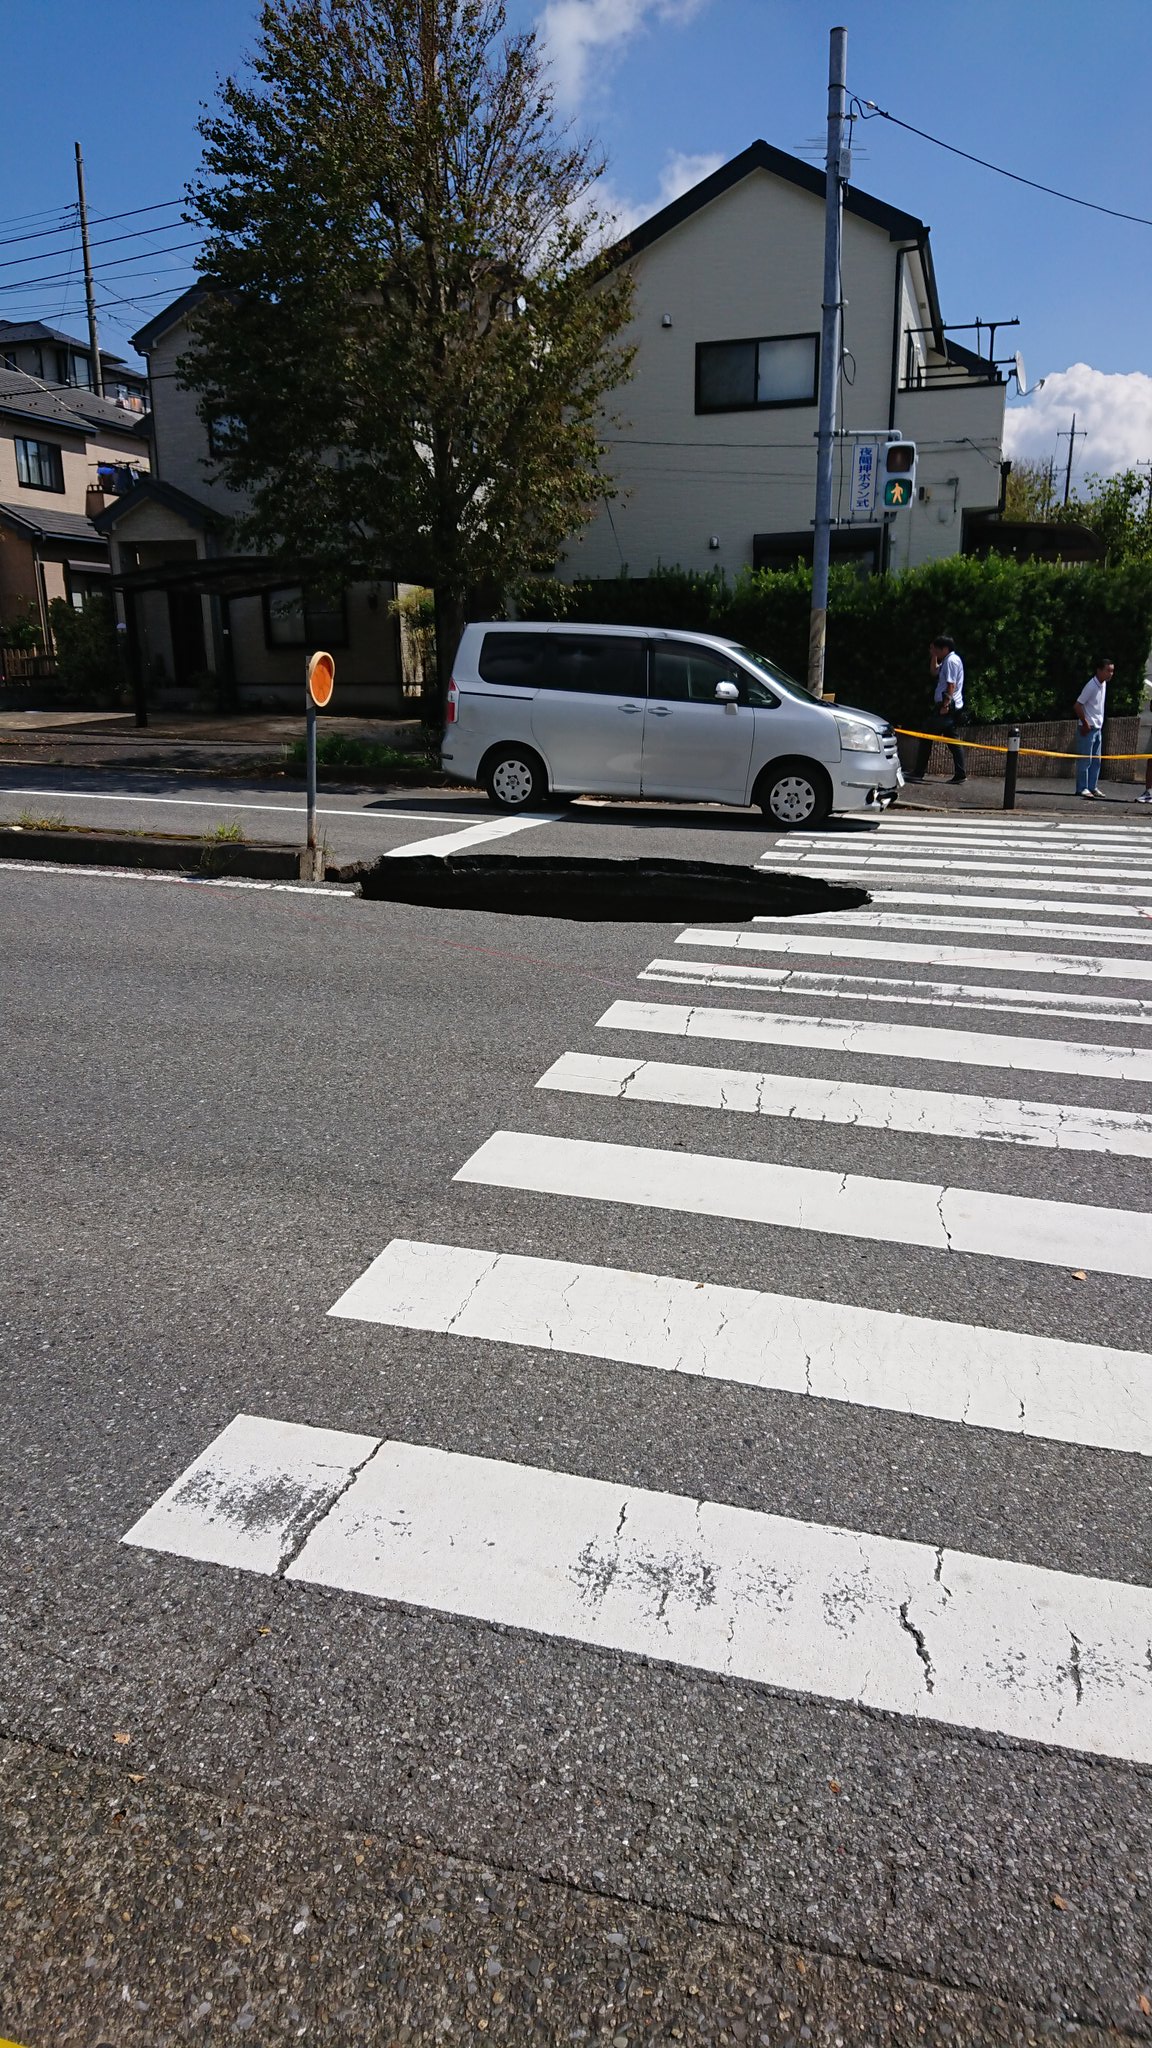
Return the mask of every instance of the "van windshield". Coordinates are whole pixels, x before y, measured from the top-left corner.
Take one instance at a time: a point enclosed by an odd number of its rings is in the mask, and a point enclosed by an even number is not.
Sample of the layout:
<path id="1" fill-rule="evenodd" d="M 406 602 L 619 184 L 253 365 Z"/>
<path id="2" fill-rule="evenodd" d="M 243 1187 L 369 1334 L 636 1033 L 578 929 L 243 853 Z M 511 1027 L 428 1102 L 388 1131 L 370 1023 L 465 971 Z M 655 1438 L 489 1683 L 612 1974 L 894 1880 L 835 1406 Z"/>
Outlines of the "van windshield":
<path id="1" fill-rule="evenodd" d="M 804 686 L 768 658 L 737 642 L 731 641 L 725 643 L 745 662 L 752 666 L 786 696 L 811 704 L 814 700 Z"/>

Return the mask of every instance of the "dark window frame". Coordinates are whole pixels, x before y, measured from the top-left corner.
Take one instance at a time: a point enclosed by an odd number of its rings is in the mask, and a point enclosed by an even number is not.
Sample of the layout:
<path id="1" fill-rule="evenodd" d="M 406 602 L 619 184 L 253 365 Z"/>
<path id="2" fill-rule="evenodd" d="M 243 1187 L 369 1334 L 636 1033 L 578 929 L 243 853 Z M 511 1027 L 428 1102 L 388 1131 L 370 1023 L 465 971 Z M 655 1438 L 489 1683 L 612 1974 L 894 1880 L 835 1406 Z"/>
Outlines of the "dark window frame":
<path id="1" fill-rule="evenodd" d="M 734 337 L 697 343 L 695 350 L 695 413 L 699 415 L 740 412 L 765 412 L 814 406 L 818 401 L 820 369 L 820 336 L 817 330 L 804 330 L 792 333 Z M 714 404 L 705 402 L 701 395 L 701 361 L 703 353 L 712 348 L 747 347 L 757 352 L 762 344 L 801 340 L 813 342 L 813 372 L 811 394 L 800 398 L 763 400 L 754 397 L 746 403 Z M 758 356 L 753 354 L 753 389 L 758 375 Z"/>
<path id="2" fill-rule="evenodd" d="M 62 450 L 59 444 L 37 440 L 24 436 L 15 436 L 15 443 L 18 485 L 22 488 L 47 491 L 57 494 L 64 494 L 66 488 L 63 472 Z M 48 451 L 52 459 L 49 465 L 55 480 L 46 483 L 25 473 L 33 466 L 39 469 L 43 451 Z M 24 451 L 33 451 L 37 452 L 32 462 Z"/>
<path id="3" fill-rule="evenodd" d="M 301 585 L 283 585 L 262 592 L 262 611 L 265 648 L 272 652 L 292 652 L 323 647 L 327 650 L 348 648 L 347 592 L 341 589 L 338 602 L 314 600 Z M 296 591 L 301 593 L 302 632 L 299 641 L 273 638 L 271 612 L 274 599 Z M 339 634 L 329 632 L 324 640 L 309 632 L 309 616 L 311 607 L 313 617 L 322 612 L 328 618 L 338 611 L 341 621 Z"/>

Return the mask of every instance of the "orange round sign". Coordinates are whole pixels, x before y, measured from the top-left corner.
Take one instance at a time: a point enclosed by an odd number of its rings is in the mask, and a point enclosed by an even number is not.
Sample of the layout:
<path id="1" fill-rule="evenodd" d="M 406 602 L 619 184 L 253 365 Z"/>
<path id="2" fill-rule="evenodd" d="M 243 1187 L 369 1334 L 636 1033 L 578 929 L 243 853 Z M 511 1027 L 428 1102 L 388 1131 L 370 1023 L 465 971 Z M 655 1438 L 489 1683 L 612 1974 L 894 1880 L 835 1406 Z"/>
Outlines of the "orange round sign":
<path id="1" fill-rule="evenodd" d="M 330 701 L 334 690 L 335 664 L 331 654 L 319 650 L 310 657 L 307 673 L 307 686 L 309 695 L 316 706 L 323 709 Z"/>

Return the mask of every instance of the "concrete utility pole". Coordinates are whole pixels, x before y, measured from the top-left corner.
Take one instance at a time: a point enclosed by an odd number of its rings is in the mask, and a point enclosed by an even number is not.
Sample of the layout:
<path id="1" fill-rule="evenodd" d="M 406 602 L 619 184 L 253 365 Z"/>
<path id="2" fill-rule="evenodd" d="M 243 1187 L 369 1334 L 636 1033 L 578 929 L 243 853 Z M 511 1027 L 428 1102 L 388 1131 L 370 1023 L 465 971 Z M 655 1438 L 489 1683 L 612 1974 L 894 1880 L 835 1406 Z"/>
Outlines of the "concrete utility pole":
<path id="1" fill-rule="evenodd" d="M 1087 430 L 1077 430 L 1075 413 L 1073 413 L 1070 430 L 1057 434 L 1057 439 L 1069 438 L 1069 447 L 1062 504 L 1067 505 L 1070 499 L 1073 459 L 1075 443 L 1077 438 L 1087 438 Z"/>
<path id="2" fill-rule="evenodd" d="M 75 154 L 79 213 L 87 308 L 92 388 L 96 395 L 103 396 L 103 387 L 89 240 L 83 158 L 79 141 L 74 144 Z"/>
<path id="3" fill-rule="evenodd" d="M 807 687 L 814 697 L 823 697 L 837 400 L 842 346 L 841 255 L 842 227 L 842 190 L 849 174 L 846 74 L 847 29 L 838 26 L 830 32 L 824 260 L 812 594 Z"/>

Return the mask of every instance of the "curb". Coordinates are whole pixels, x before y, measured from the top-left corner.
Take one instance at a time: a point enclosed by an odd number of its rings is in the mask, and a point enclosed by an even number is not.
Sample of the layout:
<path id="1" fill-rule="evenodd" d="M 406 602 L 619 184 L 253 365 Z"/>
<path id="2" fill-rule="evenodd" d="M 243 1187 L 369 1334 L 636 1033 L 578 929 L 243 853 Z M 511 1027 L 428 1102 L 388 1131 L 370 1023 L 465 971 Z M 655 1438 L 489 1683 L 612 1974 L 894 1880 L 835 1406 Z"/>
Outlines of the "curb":
<path id="1" fill-rule="evenodd" d="M 261 880 L 299 879 L 304 873 L 305 853 L 300 847 L 209 841 L 198 838 L 76 829 L 62 831 L 32 830 L 12 826 L 0 828 L 0 858 L 91 866 L 148 869 L 221 877 L 228 876 Z"/>

